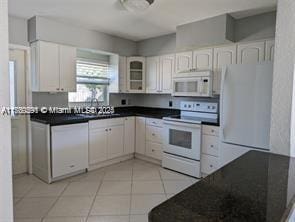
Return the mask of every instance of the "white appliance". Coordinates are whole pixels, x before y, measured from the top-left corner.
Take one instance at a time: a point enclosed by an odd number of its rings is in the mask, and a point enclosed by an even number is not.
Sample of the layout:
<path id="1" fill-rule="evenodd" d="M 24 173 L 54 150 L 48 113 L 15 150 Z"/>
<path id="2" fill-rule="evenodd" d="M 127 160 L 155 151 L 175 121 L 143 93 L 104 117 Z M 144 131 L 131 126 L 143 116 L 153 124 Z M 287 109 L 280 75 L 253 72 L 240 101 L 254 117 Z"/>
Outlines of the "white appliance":
<path id="1" fill-rule="evenodd" d="M 173 76 L 173 91 L 172 95 L 175 96 L 203 97 L 211 97 L 212 95 L 212 71 L 208 70 L 202 71 L 194 70 L 194 69 L 186 72 L 182 72 L 178 73 Z"/>
<path id="2" fill-rule="evenodd" d="M 255 64 L 231 65 L 226 67 L 223 71 L 222 75 L 222 79 L 220 103 L 221 103 L 220 110 L 221 137 L 220 152 L 220 165 L 222 166 L 233 160 L 252 149 L 256 149 L 268 152 L 269 148 L 270 129 L 271 109 L 272 91 L 273 69 L 273 64 L 266 62 L 267 63 Z"/>
<path id="3" fill-rule="evenodd" d="M 218 103 L 194 102 L 181 102 L 181 114 L 178 116 L 164 117 L 164 151 L 162 163 L 163 167 L 195 177 L 200 178 L 200 166 L 201 144 L 201 126 L 202 122 L 218 124 Z"/>

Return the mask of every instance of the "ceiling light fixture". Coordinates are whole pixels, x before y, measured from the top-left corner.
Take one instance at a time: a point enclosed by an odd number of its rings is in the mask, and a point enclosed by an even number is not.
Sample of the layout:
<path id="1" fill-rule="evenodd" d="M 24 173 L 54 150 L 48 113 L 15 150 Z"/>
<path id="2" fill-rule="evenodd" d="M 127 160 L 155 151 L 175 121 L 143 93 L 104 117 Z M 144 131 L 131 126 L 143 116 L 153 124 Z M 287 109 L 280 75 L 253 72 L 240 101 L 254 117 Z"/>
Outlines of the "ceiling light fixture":
<path id="1" fill-rule="evenodd" d="M 122 3 L 125 8 L 130 11 L 135 12 L 141 12 L 145 11 L 153 4 L 155 0 L 121 0 Z"/>

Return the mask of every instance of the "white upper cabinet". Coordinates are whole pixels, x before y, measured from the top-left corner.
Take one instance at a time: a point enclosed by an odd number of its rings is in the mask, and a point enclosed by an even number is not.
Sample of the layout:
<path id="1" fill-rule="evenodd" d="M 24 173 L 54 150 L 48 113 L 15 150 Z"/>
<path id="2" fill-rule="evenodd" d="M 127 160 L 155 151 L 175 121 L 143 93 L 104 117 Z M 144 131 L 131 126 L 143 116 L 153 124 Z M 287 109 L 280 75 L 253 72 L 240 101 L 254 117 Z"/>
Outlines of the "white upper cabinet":
<path id="1" fill-rule="evenodd" d="M 237 53 L 238 56 L 237 61 L 238 64 L 249 64 L 258 63 L 264 61 L 265 57 L 265 43 L 264 41 L 262 42 L 246 43 L 242 44 L 238 44 Z"/>
<path id="2" fill-rule="evenodd" d="M 59 54 L 60 60 L 59 64 L 60 70 L 60 77 L 59 75 L 60 81 L 60 89 L 61 91 L 70 92 L 75 92 L 76 90 L 76 48 L 70 46 L 60 45 L 59 48 Z"/>
<path id="3" fill-rule="evenodd" d="M 124 56 L 120 56 L 119 59 L 119 92 L 122 93 L 126 93 L 127 91 L 127 85 L 126 87 L 127 81 L 127 58 Z"/>
<path id="4" fill-rule="evenodd" d="M 275 44 L 275 40 L 267 40 L 266 43 L 266 48 L 265 52 L 266 50 L 265 60 L 268 61 L 274 61 L 274 56 Z"/>
<path id="5" fill-rule="evenodd" d="M 175 72 L 175 55 L 173 54 L 169 54 L 171 55 L 165 55 L 160 57 L 160 84 L 161 90 L 160 88 L 161 93 L 171 94 L 172 92 L 172 78 Z"/>
<path id="6" fill-rule="evenodd" d="M 202 50 L 197 50 L 193 52 L 193 67 L 194 69 L 203 70 L 212 70 L 213 66 L 213 49 L 204 49 Z"/>
<path id="7" fill-rule="evenodd" d="M 76 48 L 68 46 L 61 45 L 49 42 L 37 41 L 31 45 L 32 63 L 32 90 L 42 92 L 68 92 L 76 90 Z"/>
<path id="8" fill-rule="evenodd" d="M 160 57 L 148 57 L 146 60 L 146 92 L 149 93 L 156 93 L 160 92 Z"/>
<path id="9" fill-rule="evenodd" d="M 172 90 L 172 77 L 174 73 L 175 67 L 175 56 L 176 55 L 172 54 L 170 55 L 166 55 L 159 57 L 148 57 L 146 60 L 147 67 L 146 78 L 146 92 L 149 93 L 170 94 L 171 94 Z"/>
<path id="10" fill-rule="evenodd" d="M 214 94 L 218 94 L 220 93 L 221 75 L 223 66 L 224 67 L 227 65 L 236 64 L 237 62 L 237 49 L 236 45 L 231 45 L 229 46 L 214 48 L 214 57 L 213 61 L 214 61 L 213 69 L 214 73 L 213 80 L 213 90 Z"/>
<path id="11" fill-rule="evenodd" d="M 175 69 L 176 73 L 178 73 L 184 71 L 188 71 L 186 70 L 192 69 L 193 65 L 193 52 L 191 51 L 187 52 L 177 53 L 176 56 L 176 62 Z"/>
<path id="12" fill-rule="evenodd" d="M 128 57 L 127 60 L 127 92 L 134 93 L 144 93 L 145 91 L 145 58 L 143 57 Z"/>

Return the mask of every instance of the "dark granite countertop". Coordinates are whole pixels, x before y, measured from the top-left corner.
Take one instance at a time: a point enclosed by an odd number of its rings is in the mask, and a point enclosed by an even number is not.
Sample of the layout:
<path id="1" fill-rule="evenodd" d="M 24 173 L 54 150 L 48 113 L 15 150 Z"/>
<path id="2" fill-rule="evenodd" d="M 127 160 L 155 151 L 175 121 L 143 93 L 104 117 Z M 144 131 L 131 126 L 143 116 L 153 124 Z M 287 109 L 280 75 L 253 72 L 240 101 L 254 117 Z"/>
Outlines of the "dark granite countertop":
<path id="1" fill-rule="evenodd" d="M 82 114 L 44 114 L 40 113 L 31 115 L 31 120 L 39 123 L 48 124 L 52 126 L 71 124 L 79 123 L 83 123 L 87 122 L 91 120 L 96 120 L 110 118 L 117 118 L 133 116 L 138 116 L 150 118 L 156 118 L 161 119 L 164 117 L 179 115 L 181 110 L 175 109 L 154 108 L 146 107 L 137 107 L 119 107 L 115 108 L 115 115 L 108 115 L 102 116 Z M 219 126 L 219 123 L 213 124 L 208 122 L 203 124 Z"/>
<path id="2" fill-rule="evenodd" d="M 224 222 L 272 222 L 285 221 L 294 204 L 295 190 L 295 158 L 255 151 L 251 151 L 193 185 L 155 208 L 149 214 L 149 222 L 197 222 L 201 221 Z"/>
<path id="3" fill-rule="evenodd" d="M 119 107 L 115 109 L 115 115 L 108 115 L 102 116 L 82 114 L 40 114 L 42 113 L 36 114 L 31 114 L 31 121 L 39 122 L 45 124 L 49 124 L 52 126 L 69 124 L 82 123 L 87 122 L 91 120 L 96 120 L 110 118 L 118 118 L 132 116 L 139 116 L 151 118 L 156 118 L 161 119 L 168 116 L 177 115 L 181 112 L 176 109 L 151 108 L 145 107 Z"/>

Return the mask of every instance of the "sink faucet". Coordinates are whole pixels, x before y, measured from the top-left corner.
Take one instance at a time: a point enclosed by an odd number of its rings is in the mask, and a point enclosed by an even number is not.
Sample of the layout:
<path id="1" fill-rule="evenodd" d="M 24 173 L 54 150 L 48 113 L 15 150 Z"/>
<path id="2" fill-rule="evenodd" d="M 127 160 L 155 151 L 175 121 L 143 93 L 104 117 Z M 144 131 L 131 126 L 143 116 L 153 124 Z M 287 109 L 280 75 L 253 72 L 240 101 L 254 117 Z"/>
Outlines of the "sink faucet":
<path id="1" fill-rule="evenodd" d="M 97 106 L 96 105 L 97 109 L 99 105 L 99 100 L 96 98 L 92 98 L 91 101 L 91 107 L 93 107 L 93 103 L 96 102 Z"/>

